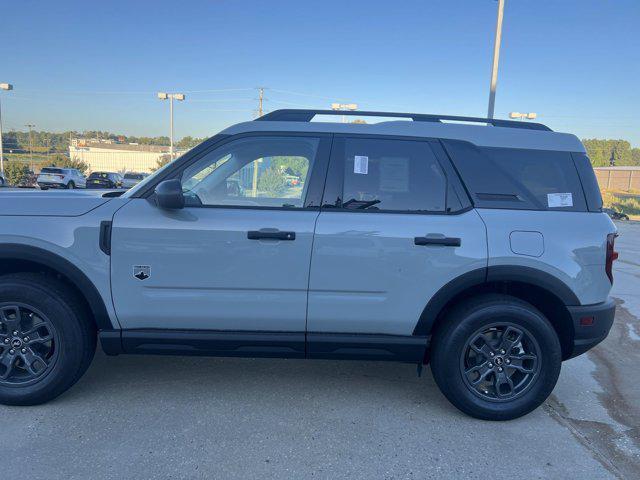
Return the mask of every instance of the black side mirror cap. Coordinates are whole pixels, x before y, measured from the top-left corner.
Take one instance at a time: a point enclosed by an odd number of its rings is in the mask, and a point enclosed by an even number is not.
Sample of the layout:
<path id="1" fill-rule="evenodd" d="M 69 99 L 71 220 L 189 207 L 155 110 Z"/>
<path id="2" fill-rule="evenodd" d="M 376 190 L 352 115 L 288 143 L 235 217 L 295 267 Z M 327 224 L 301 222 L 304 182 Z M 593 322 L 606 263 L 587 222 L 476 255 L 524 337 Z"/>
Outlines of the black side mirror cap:
<path id="1" fill-rule="evenodd" d="M 160 182 L 154 189 L 157 203 L 160 208 L 167 209 L 182 209 L 185 205 L 185 201 L 180 180 L 176 179 L 171 179 Z"/>

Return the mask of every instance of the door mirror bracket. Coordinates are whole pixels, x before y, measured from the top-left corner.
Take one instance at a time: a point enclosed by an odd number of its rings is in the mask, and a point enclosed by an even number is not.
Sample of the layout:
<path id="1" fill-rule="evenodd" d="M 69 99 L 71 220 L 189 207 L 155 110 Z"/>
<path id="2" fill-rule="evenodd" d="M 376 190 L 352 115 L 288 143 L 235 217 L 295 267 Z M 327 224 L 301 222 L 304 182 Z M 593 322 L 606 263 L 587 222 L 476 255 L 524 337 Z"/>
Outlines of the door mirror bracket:
<path id="1" fill-rule="evenodd" d="M 169 179 L 161 182 L 156 186 L 154 191 L 155 193 L 157 204 L 160 208 L 167 209 L 182 209 L 185 205 L 185 200 L 180 180 L 176 179 Z"/>

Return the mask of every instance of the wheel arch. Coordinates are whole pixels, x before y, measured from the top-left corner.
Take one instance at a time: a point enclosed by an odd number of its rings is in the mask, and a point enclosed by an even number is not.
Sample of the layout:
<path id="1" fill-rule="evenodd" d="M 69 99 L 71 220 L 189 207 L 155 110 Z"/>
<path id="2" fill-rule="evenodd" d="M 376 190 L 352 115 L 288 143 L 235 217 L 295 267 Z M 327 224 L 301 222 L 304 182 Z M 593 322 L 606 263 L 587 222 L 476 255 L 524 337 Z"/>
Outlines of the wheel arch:
<path id="1" fill-rule="evenodd" d="M 0 248 L 0 273 L 6 273 L 24 271 L 39 271 L 60 276 L 69 285 L 82 297 L 88 312 L 90 312 L 98 330 L 114 328 L 103 300 L 96 287 L 80 269 L 56 253 L 37 247 L 18 244 L 2 244 Z"/>
<path id="2" fill-rule="evenodd" d="M 529 267 L 507 265 L 476 269 L 462 275 L 445 284 L 427 303 L 413 331 L 413 335 L 432 335 L 446 319 L 448 311 L 456 304 L 468 298 L 485 293 L 500 293 L 510 295 L 528 302 L 541 311 L 551 323 L 559 337 L 562 348 L 563 359 L 569 358 L 573 347 L 574 329 L 572 318 L 567 306 L 580 305 L 579 299 L 563 281 L 546 272 Z"/>

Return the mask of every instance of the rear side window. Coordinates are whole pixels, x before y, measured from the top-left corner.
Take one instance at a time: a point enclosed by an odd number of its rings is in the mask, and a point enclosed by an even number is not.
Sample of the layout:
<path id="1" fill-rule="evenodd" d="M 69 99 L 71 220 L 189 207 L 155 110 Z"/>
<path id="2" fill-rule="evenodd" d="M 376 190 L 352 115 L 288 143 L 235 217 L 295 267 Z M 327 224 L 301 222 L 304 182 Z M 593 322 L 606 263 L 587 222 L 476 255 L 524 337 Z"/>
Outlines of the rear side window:
<path id="1" fill-rule="evenodd" d="M 351 210 L 418 212 L 445 212 L 447 183 L 445 174 L 427 142 L 384 139 L 354 138 L 337 138 L 334 147 L 338 153 L 336 159 L 343 169 L 343 186 L 338 207 Z"/>
<path id="2" fill-rule="evenodd" d="M 597 179 L 590 161 L 587 155 L 583 153 L 571 153 L 582 184 L 589 211 L 601 211 L 603 206 L 603 201 Z"/>
<path id="3" fill-rule="evenodd" d="M 584 193 L 571 153 L 567 152 L 523 149 L 484 147 L 477 147 L 467 142 L 445 140 L 443 142 L 473 199 L 476 206 L 482 208 L 501 208 L 570 211 L 587 211 Z"/>

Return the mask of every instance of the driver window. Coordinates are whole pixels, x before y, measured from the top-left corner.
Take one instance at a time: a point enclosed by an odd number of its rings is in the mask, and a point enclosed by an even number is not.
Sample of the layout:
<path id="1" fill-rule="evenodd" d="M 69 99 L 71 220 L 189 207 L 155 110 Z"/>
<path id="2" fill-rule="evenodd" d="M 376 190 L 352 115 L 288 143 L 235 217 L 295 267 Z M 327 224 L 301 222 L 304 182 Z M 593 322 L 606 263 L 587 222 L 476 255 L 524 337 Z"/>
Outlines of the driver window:
<path id="1" fill-rule="evenodd" d="M 248 206 L 271 207 L 303 207 L 310 173 L 319 143 L 319 139 L 304 137 L 270 137 L 249 137 L 230 142 L 208 154 L 184 171 L 181 178 L 187 206 Z"/>

